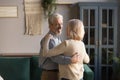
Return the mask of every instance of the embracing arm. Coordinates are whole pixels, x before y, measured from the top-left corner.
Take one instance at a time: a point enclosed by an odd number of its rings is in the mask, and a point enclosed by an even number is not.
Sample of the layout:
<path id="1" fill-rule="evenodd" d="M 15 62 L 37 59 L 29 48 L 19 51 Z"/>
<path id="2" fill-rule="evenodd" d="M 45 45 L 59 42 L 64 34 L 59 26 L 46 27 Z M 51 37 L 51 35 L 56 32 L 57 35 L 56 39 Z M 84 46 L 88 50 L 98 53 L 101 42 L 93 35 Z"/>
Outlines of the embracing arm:
<path id="1" fill-rule="evenodd" d="M 60 64 L 69 64 L 78 62 L 82 59 L 80 59 L 80 55 L 76 53 L 74 54 L 76 55 L 70 56 L 59 55 L 51 57 L 50 57 L 52 61 L 57 63 Z"/>
<path id="2" fill-rule="evenodd" d="M 51 49 L 49 49 L 49 45 L 50 37 L 51 36 L 47 35 L 44 42 L 43 49 L 43 54 L 44 52 L 43 56 L 45 57 L 49 57 L 58 55 L 63 54 L 66 48 L 66 42 L 65 41 L 60 44 L 57 46 Z"/>
<path id="3" fill-rule="evenodd" d="M 43 53 L 42 55 L 45 57 L 50 57 L 51 60 L 54 62 L 61 64 L 66 64 L 75 63 L 79 61 L 79 57 L 78 59 L 79 56 L 77 54 L 73 56 L 66 56 L 60 54 L 64 54 L 63 53 L 66 48 L 65 44 L 66 46 L 66 42 L 64 42 L 58 46 L 56 48 L 55 45 L 56 45 L 54 39 L 51 39 L 45 40 L 45 38 L 42 45 Z M 51 57 L 49 56 L 53 56 Z"/>
<path id="4" fill-rule="evenodd" d="M 56 55 L 58 56 L 49 57 L 52 61 L 58 64 L 65 64 L 63 65 L 68 64 L 69 64 L 73 62 L 72 59 L 73 61 L 72 57 L 61 55 Z M 47 57 L 43 57 L 42 54 L 44 54 L 43 51 L 43 47 L 44 43 L 43 45 L 44 40 L 41 40 L 40 46 L 41 45 L 40 53 L 39 56 L 40 54 L 39 58 L 40 56 L 39 63 L 40 66 L 43 65 L 44 62 Z M 55 44 L 53 40 L 52 39 L 49 45 L 49 47 L 50 49 L 54 47 Z"/>
<path id="5" fill-rule="evenodd" d="M 72 57 L 70 57 L 62 55 L 56 55 L 58 56 L 54 56 L 50 57 L 51 60 L 56 63 L 61 64 L 68 64 L 72 63 Z"/>

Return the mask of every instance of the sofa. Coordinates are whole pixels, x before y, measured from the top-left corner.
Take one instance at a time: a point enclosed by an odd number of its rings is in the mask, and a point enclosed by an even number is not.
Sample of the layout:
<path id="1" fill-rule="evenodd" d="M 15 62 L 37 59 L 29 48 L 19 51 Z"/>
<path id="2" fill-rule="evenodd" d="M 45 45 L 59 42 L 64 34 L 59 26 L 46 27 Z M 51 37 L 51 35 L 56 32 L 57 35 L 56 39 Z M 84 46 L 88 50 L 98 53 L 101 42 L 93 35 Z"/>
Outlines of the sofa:
<path id="1" fill-rule="evenodd" d="M 42 71 L 42 69 L 38 67 L 38 56 L 24 57 L 18 57 L 12 56 L 14 57 L 9 57 L 1 56 L 0 59 L 0 77 L 1 75 L 4 79 L 5 80 L 40 80 L 40 76 Z M 85 64 L 84 67 L 85 71 L 84 72 L 84 80 L 93 80 L 94 78 L 94 74 L 93 72 L 88 65 Z"/>

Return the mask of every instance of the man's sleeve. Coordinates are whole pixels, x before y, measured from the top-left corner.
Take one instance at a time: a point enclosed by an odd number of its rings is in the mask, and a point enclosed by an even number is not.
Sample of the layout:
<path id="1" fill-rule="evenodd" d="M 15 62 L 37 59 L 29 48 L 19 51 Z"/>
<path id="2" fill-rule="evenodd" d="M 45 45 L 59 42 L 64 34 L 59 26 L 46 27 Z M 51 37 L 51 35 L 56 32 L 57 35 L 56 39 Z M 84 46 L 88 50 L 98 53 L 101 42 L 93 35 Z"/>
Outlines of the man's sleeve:
<path id="1" fill-rule="evenodd" d="M 58 55 L 56 56 L 50 57 L 51 60 L 56 63 L 61 64 L 70 64 L 71 62 L 71 57 L 66 56 L 62 55 Z"/>
<path id="2" fill-rule="evenodd" d="M 47 58 L 42 56 L 43 52 L 42 50 L 43 46 L 42 48 L 43 42 L 43 41 L 42 39 L 40 43 L 41 47 L 39 54 L 39 67 L 42 67 L 44 64 Z"/>

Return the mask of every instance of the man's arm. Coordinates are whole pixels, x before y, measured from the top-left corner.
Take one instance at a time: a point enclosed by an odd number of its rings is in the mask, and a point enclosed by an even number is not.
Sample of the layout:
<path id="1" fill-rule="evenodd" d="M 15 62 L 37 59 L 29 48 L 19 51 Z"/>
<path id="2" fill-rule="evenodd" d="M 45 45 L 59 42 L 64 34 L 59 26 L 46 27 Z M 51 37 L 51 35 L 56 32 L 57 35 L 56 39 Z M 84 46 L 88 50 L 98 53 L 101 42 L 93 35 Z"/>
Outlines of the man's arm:
<path id="1" fill-rule="evenodd" d="M 59 55 L 51 57 L 49 58 L 54 62 L 60 64 L 68 64 L 75 63 L 79 61 L 80 61 L 80 55 L 76 54 L 75 55 L 71 57 L 62 55 Z"/>
<path id="2" fill-rule="evenodd" d="M 56 63 L 61 64 L 68 64 L 72 63 L 71 58 L 72 57 L 68 57 L 63 55 L 58 55 L 56 56 L 50 57 L 51 60 Z"/>

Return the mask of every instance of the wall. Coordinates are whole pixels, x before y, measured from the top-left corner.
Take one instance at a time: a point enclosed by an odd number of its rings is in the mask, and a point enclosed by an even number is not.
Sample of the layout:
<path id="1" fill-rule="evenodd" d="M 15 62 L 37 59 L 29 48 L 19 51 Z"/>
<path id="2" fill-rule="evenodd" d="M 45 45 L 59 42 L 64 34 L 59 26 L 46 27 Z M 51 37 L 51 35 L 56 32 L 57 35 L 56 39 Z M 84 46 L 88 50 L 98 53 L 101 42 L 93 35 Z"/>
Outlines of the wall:
<path id="1" fill-rule="evenodd" d="M 9 6 L 13 5 L 18 6 L 18 17 L 16 18 L 0 18 L 0 53 L 37 53 L 39 50 L 39 43 L 40 39 L 42 36 L 43 35 L 39 36 L 32 36 L 24 35 L 25 26 L 24 15 L 24 9 L 23 0 L 0 0 L 0 4 L 1 6 L 4 5 Z"/>
<path id="2" fill-rule="evenodd" d="M 24 35 L 25 27 L 24 9 L 24 5 L 23 0 L 0 0 L 0 6 L 3 5 L 13 5 L 18 6 L 18 17 L 16 18 L 0 18 L 0 55 L 11 54 L 15 54 L 15 55 L 19 54 L 23 55 L 27 54 L 26 55 L 30 53 L 30 54 L 34 54 L 34 55 L 38 54 L 40 49 L 40 44 L 39 46 L 40 41 L 46 33 L 48 31 L 48 27 L 47 20 L 43 18 L 45 17 L 43 15 L 42 24 L 42 35 L 38 35 L 34 36 Z M 64 17 L 64 26 L 65 26 L 67 21 L 71 18 L 78 18 L 78 12 L 77 8 L 74 8 L 73 10 L 73 4 L 77 2 L 83 2 L 81 1 L 86 2 L 90 0 L 58 0 L 57 3 L 58 4 L 57 7 L 57 12 L 63 15 Z M 116 0 L 91 0 L 91 2 L 106 2 L 111 1 L 109 2 L 113 1 L 116 2 Z M 65 29 L 66 27 L 63 28 L 63 32 L 62 36 L 64 40 L 66 38 L 65 33 Z M 73 16 L 74 15 L 76 16 Z"/>

